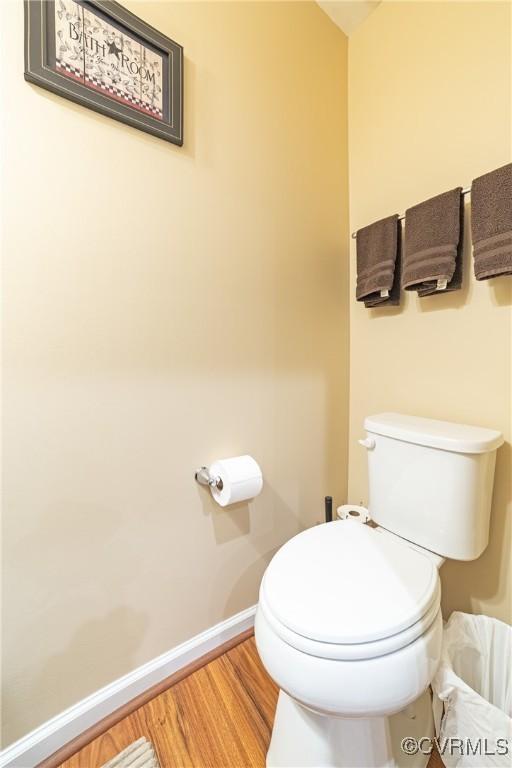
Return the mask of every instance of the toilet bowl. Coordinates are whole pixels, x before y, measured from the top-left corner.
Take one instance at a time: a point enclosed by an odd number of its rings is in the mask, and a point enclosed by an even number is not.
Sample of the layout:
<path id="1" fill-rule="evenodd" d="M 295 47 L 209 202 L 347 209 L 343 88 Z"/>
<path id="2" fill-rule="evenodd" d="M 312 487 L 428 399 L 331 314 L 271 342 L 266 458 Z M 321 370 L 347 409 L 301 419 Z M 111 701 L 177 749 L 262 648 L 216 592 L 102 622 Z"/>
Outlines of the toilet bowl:
<path id="1" fill-rule="evenodd" d="M 358 442 L 367 450 L 371 525 L 344 520 L 308 529 L 287 542 L 274 556 L 263 577 L 255 623 L 255 639 L 262 662 L 280 690 L 267 764 L 271 768 L 385 768 L 423 768 L 429 757 L 421 752 L 409 756 L 401 747 L 403 739 L 432 737 L 432 715 L 428 691 L 440 659 L 442 635 L 439 569 L 445 558 L 472 560 L 478 558 L 487 545 L 496 452 L 504 439 L 498 431 L 394 413 L 384 413 L 365 418 L 366 438 Z"/>
<path id="2" fill-rule="evenodd" d="M 268 766 L 301 765 L 318 766 L 394 765 L 388 718 L 417 700 L 430 684 L 440 659 L 442 631 L 439 576 L 435 560 L 395 537 L 380 535 L 378 529 L 343 521 L 308 529 L 285 544 L 273 559 L 263 578 L 255 626 L 257 647 L 264 665 L 281 690 L 275 726 L 267 762 Z M 357 741 L 357 762 L 351 751 Z M 362 738 L 355 739 L 356 730 Z"/>

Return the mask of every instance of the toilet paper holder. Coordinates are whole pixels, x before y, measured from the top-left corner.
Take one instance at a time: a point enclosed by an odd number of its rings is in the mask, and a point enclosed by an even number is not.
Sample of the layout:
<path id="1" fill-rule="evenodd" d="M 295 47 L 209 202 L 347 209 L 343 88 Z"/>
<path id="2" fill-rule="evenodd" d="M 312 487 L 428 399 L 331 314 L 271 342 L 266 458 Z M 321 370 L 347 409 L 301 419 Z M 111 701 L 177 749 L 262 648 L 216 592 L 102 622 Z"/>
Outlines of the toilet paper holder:
<path id="1" fill-rule="evenodd" d="M 211 475 L 207 466 L 201 466 L 195 473 L 195 480 L 201 485 L 208 486 L 212 488 L 217 488 L 220 492 L 223 488 L 223 483 L 220 477 Z"/>

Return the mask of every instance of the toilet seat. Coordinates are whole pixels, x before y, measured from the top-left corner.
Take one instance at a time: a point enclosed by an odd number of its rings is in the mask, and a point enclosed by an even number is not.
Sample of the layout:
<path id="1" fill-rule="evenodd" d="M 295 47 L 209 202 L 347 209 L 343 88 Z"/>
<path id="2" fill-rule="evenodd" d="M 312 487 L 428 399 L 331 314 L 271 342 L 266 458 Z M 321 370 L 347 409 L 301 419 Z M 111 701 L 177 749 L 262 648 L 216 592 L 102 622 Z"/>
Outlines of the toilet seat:
<path id="1" fill-rule="evenodd" d="M 266 571 L 260 591 L 260 607 L 273 631 L 289 645 L 306 653 L 324 658 L 351 660 L 374 658 L 403 648 L 429 629 L 440 610 L 440 585 L 438 571 L 431 558 L 397 538 L 379 535 L 377 529 L 351 522 L 340 521 L 309 529 L 291 539 L 277 552 Z"/>

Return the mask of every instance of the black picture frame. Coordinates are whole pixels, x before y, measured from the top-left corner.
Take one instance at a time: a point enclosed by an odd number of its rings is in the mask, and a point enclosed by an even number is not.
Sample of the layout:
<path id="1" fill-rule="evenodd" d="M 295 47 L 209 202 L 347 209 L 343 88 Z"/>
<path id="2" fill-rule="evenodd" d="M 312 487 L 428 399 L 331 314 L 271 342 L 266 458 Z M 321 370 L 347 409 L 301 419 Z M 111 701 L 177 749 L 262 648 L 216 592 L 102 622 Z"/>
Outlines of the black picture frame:
<path id="1" fill-rule="evenodd" d="M 158 31 L 113 0 L 24 0 L 25 26 L 25 79 L 52 92 L 83 106 L 180 146 L 183 144 L 183 47 Z M 80 22 L 70 32 L 85 53 L 72 56 L 78 58 L 77 69 L 59 60 L 56 46 L 56 20 L 64 19 L 63 24 L 69 16 L 70 2 L 82 13 L 82 19 L 97 20 L 102 30 L 111 29 L 118 32 L 121 40 L 140 46 L 140 58 L 132 62 L 114 42 L 110 44 L 103 37 L 100 41 L 85 33 L 86 25 L 81 25 L 82 37 L 78 37 Z M 93 62 L 86 47 L 96 45 L 97 60 L 104 65 L 105 77 L 100 79 L 86 73 L 87 61 Z M 122 85 L 118 60 L 132 68 L 127 75 L 126 85 Z M 119 89 L 110 77 L 110 69 L 105 70 L 105 62 L 113 58 L 112 71 L 119 80 Z M 153 62 L 160 87 L 155 85 L 154 72 L 144 68 L 146 57 Z M 144 96 L 143 88 L 153 89 L 152 94 Z M 140 81 L 140 89 L 137 94 L 137 77 Z M 144 76 L 154 78 L 143 83 Z M 155 97 L 155 86 L 160 91 Z M 62 35 L 63 26 L 57 33 Z M 106 49 L 105 60 L 101 57 Z"/>

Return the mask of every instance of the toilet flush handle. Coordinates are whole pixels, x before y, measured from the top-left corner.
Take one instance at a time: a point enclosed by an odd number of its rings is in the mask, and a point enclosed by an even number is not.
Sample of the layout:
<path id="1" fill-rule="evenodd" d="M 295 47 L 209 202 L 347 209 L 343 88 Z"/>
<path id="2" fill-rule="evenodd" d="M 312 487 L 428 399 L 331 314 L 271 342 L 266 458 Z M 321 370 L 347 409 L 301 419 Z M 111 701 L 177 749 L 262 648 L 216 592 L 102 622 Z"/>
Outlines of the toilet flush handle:
<path id="1" fill-rule="evenodd" d="M 366 437 L 368 438 L 358 440 L 359 444 L 364 447 L 368 450 L 373 450 L 375 447 L 376 443 L 374 439 L 369 437 Z"/>

